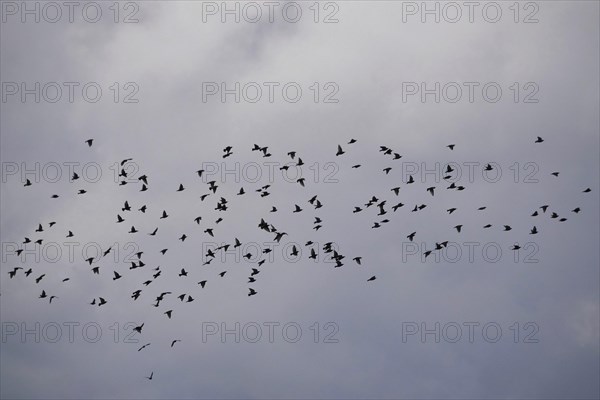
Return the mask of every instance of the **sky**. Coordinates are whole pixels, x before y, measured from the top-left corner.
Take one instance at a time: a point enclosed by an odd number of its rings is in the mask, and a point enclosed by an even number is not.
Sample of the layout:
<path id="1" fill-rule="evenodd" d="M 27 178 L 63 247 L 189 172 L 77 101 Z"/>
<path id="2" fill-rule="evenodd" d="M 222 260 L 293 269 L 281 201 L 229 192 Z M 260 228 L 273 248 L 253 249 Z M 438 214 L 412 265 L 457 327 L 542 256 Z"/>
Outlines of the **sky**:
<path id="1" fill-rule="evenodd" d="M 438 398 L 599 398 L 600 390 L 599 172 L 600 168 L 599 4 L 591 1 L 477 2 L 473 7 L 462 2 L 341 1 L 253 2 L 138 1 L 130 2 L 1 2 L 0 36 L 0 159 L 2 167 L 0 198 L 0 397 L 29 399 L 246 398 Z M 322 247 L 329 242 L 343 258 L 339 268 Z M 273 233 L 258 228 L 261 219 L 285 234 L 278 244 Z M 225 198 L 227 211 L 214 209 Z M 147 176 L 147 191 L 141 191 L 143 175 Z M 214 250 L 229 243 L 227 252 Z"/>

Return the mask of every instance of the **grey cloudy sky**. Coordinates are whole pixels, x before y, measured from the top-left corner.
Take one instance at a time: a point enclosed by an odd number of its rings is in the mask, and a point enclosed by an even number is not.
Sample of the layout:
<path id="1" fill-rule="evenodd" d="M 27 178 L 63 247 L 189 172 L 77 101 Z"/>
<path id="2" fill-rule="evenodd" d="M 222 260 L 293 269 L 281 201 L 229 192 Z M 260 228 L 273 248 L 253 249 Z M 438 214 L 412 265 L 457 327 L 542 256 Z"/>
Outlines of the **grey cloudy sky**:
<path id="1" fill-rule="evenodd" d="M 592 1 L 480 2 L 471 10 L 463 3 L 426 3 L 430 10 L 438 7 L 440 20 L 424 12 L 422 2 L 275 2 L 272 23 L 265 2 L 225 3 L 240 15 L 224 13 L 222 2 L 160 1 L 74 3 L 72 22 L 64 3 L 2 1 L 0 33 L 2 96 L 0 126 L 1 188 L 0 397 L 7 398 L 592 398 L 600 397 L 599 258 L 599 4 Z M 288 234 L 267 258 L 253 284 L 247 280 L 258 259 L 244 260 L 241 255 L 271 246 L 274 236 L 257 228 L 261 217 Z M 206 247 L 235 241 L 243 242 L 241 249 L 204 265 Z M 332 241 L 346 258 L 341 269 L 328 262 L 321 247 Z M 129 184 L 119 187 L 114 164 L 128 158 Z M 280 172 L 293 149 L 305 164 Z M 386 215 L 377 216 L 378 206 L 363 207 L 373 195 L 386 202 Z M 129 270 L 131 254 L 142 250 L 145 267 Z M 45 242 L 17 256 L 24 237 Z M 87 265 L 97 246 L 114 252 Z M 422 254 L 444 240 L 450 245 L 424 259 Z M 403 156 L 399 161 L 378 151 L 383 144 Z M 213 210 L 221 195 L 229 201 L 226 213 Z M 317 243 L 318 260 L 311 260 L 307 240 Z M 269 147 L 271 158 L 251 149 L 255 143 Z M 148 175 L 149 191 L 139 192 L 141 174 Z M 171 292 L 157 308 L 151 304 L 163 290 Z M 212 179 L 220 188 L 201 202 Z M 307 201 L 316 194 L 324 207 L 315 210 Z M 196 300 L 183 304 L 175 297 L 185 292 Z M 449 182 L 442 178 L 447 164 L 455 167 Z M 262 197 L 255 190 L 269 183 L 270 196 Z M 294 244 L 303 252 L 296 260 L 289 256 Z M 109 302 L 101 307 L 88 304 L 101 296 Z M 313 231 L 314 216 L 323 219 L 321 230 Z M 144 322 L 143 333 L 131 335 L 132 327 Z M 221 158 L 227 145 L 233 146 L 233 156 Z M 81 178 L 70 182 L 69 164 Z M 297 172 L 305 178 L 305 188 L 294 181 Z M 129 297 L 135 289 L 143 289 L 137 302 Z M 466 190 L 446 189 L 453 180 Z M 58 299 L 38 299 L 42 290 Z M 493 162 L 494 172 L 483 173 L 485 164 Z M 120 211 L 126 199 L 134 210 Z M 229 91 L 221 102 L 221 82 Z M 11 280 L 8 271 L 23 266 Z M 338 143 L 346 154 L 335 156 Z M 202 231 L 213 227 L 214 239 Z M 113 282 L 113 270 L 124 276 Z M 436 186 L 433 198 L 425 188 Z M 132 224 L 141 232 L 128 234 Z M 91 149 L 83 141 L 95 138 Z M 117 213 L 127 220 L 117 225 Z M 249 298 L 249 286 L 259 293 Z M 172 320 L 162 313 L 172 308 Z M 406 237 L 416 230 L 414 243 Z M 203 179 L 194 171 L 205 168 Z M 362 266 L 351 260 L 361 255 Z"/>

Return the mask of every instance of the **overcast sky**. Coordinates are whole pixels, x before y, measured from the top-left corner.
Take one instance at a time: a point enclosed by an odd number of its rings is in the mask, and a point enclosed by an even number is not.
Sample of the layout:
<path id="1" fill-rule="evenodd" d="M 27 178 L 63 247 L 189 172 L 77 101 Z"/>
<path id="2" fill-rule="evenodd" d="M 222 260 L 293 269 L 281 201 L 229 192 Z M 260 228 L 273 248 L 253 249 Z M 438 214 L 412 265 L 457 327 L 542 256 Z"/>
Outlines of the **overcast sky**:
<path id="1" fill-rule="evenodd" d="M 119 4 L 76 2 L 72 9 L 62 3 L 2 1 L 0 156 L 2 161 L 0 311 L 0 397 L 5 398 L 594 398 L 600 397 L 599 152 L 599 4 L 593 1 L 482 2 L 474 6 L 428 2 L 428 10 L 439 10 L 439 22 L 417 2 L 367 1 L 246 3 L 139 1 Z M 269 254 L 256 254 L 273 245 L 274 234 L 257 228 L 261 218 L 287 234 Z M 330 241 L 344 258 L 339 269 L 322 249 Z M 233 245 L 207 265 L 206 250 L 227 243 Z M 128 178 L 118 177 L 119 163 L 127 158 Z M 129 269 L 139 250 L 145 267 Z M 214 210 L 221 196 L 227 200 L 228 211 Z M 148 191 L 141 192 L 140 175 L 148 175 Z M 317 209 L 307 201 L 316 195 L 323 207 Z M 301 158 L 304 166 L 278 169 Z M 151 306 L 162 292 L 170 292 L 157 307 Z M 252 147 L 268 145 L 269 158 Z M 383 206 L 364 206 L 374 195 Z M 310 260 L 309 239 L 319 256 Z M 145 323 L 141 334 L 132 334 L 132 327 Z M 206 183 L 214 180 L 219 189 L 213 194 Z M 422 256 L 446 240 L 447 247 Z M 137 288 L 143 291 L 136 302 L 130 297 Z M 226 146 L 232 146 L 232 155 L 222 158 Z M 106 258 L 95 254 L 112 246 Z M 267 184 L 268 197 L 256 192 Z M 26 237 L 43 245 L 22 244 Z M 133 211 L 120 210 L 127 199 Z M 261 272 L 248 282 L 253 267 Z M 314 231 L 315 216 L 324 222 Z M 465 190 L 446 189 L 453 182 Z M 290 257 L 294 245 L 302 254 Z M 8 272 L 22 266 L 11 280 Z M 243 245 L 232 250 L 236 237 Z M 338 143 L 345 153 L 336 157 Z M 214 238 L 203 231 L 213 227 Z"/>

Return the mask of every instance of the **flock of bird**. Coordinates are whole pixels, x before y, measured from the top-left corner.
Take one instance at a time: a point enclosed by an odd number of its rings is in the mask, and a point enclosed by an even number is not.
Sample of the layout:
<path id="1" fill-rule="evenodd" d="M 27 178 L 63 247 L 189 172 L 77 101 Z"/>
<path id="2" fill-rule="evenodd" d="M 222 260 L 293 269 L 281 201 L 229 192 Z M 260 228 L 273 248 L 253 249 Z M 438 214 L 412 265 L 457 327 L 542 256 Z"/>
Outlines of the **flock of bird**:
<path id="1" fill-rule="evenodd" d="M 142 233 L 155 238 L 163 221 L 171 217 L 167 210 L 160 210 L 155 218 L 150 214 L 151 208 L 146 204 L 133 205 L 126 199 L 115 213 L 114 223 L 131 235 Z M 371 229 L 379 229 L 389 222 L 388 213 L 395 213 L 406 204 L 395 200 L 388 209 L 388 199 L 371 196 L 366 202 L 355 206 L 353 210 L 348 210 L 349 214 L 365 213 L 371 208 L 377 211 Z M 309 258 L 316 260 L 320 253 L 337 268 L 342 267 L 348 258 L 357 265 L 363 265 L 363 257 L 359 255 L 345 256 L 334 242 L 326 242 L 321 248 L 310 239 L 305 245 L 310 253 Z M 215 197 L 214 208 L 221 216 L 230 206 L 230 200 L 218 194 L 220 186 L 216 180 L 201 182 L 205 170 L 199 169 L 194 172 L 200 182 L 206 184 L 206 193 L 200 196 L 200 202 Z M 133 159 L 127 158 L 120 162 L 119 186 L 138 184 L 140 193 L 148 191 L 153 181 L 144 173 L 132 180 L 124 166 Z M 267 248 L 248 272 L 248 297 L 257 295 L 256 284 L 267 255 L 272 250 Z M 236 237 L 213 249 L 207 249 L 202 266 L 211 264 L 220 252 L 241 248 L 243 242 Z M 535 218 L 545 214 L 555 221 L 564 222 L 567 218 L 550 209 L 545 203 L 531 213 L 533 223 L 528 234 L 535 235 L 540 232 L 535 223 Z M 157 226 L 149 232 L 142 232 L 133 225 L 126 224 L 129 213 L 142 213 L 149 220 L 155 220 Z M 163 270 L 159 266 L 152 269 L 152 279 L 140 280 L 141 286 L 131 293 L 132 302 L 140 299 L 148 286 L 162 278 Z M 137 260 L 130 263 L 129 270 L 112 271 L 114 281 L 145 267 L 144 256 L 149 251 L 140 251 L 135 254 Z M 263 218 L 257 224 L 258 230 L 271 235 L 277 244 L 288 234 Z M 169 290 L 160 293 L 150 304 L 158 310 L 167 296 L 173 295 L 181 302 L 190 303 L 195 300 L 191 293 L 174 294 Z M 316 194 L 306 197 L 306 206 L 295 204 L 289 208 L 292 214 L 304 212 L 307 206 L 319 211 L 324 205 Z M 100 274 L 99 262 L 114 250 L 110 246 L 97 257 L 85 259 L 94 274 Z M 439 190 L 465 190 L 464 186 L 452 182 L 445 187 L 430 186 L 425 189 L 433 198 Z M 334 156 L 343 158 L 347 153 L 352 151 L 357 140 L 351 139 L 345 145 L 338 145 Z M 20 248 L 14 252 L 19 257 L 28 243 L 40 247 L 46 239 L 25 237 Z M 287 153 L 290 162 L 279 169 L 286 170 L 290 164 L 301 166 L 305 163 L 295 150 Z M 379 152 L 393 161 L 401 159 L 402 155 L 387 146 L 380 146 Z M 15 278 L 21 269 L 26 278 L 34 273 L 32 268 L 17 266 L 8 271 L 10 279 Z M 223 221 L 225 217 L 218 217 L 212 226 L 206 226 L 202 232 L 209 238 L 215 238 L 216 225 Z M 31 236 L 55 229 L 56 221 L 45 224 L 39 224 Z M 445 239 L 423 253 L 425 259 L 434 252 L 443 250 L 449 242 Z M 250 150 L 266 158 L 271 157 L 268 147 L 255 144 Z M 253 189 L 260 198 L 268 198 L 272 189 L 270 184 Z M 60 299 L 56 294 L 48 294 L 43 288 L 38 298 L 45 299 L 51 304 Z M 108 303 L 109 299 L 100 296 L 92 299 L 90 305 L 100 307 Z M 317 232 L 325 226 L 321 216 L 314 216 L 313 229 Z M 402 186 L 394 185 L 388 192 L 393 199 L 400 195 Z M 454 170 L 449 164 L 444 171 L 443 180 L 452 180 Z M 233 146 L 228 146 L 223 149 L 222 159 L 228 158 L 234 154 Z M 173 317 L 175 310 L 170 308 L 160 310 L 169 320 Z M 190 273 L 184 267 L 177 272 L 178 277 L 187 279 Z M 37 285 L 43 285 L 45 273 L 32 277 Z M 428 204 L 416 204 L 410 211 L 416 213 L 426 208 Z M 203 220 L 203 216 L 197 216 L 189 223 L 199 226 Z M 249 196 L 253 194 L 241 187 L 236 196 Z M 197 282 L 200 291 L 209 283 L 208 278 Z M 403 184 L 412 186 L 416 181 L 410 174 Z M 293 244 L 289 256 L 297 256 L 300 250 Z M 415 230 L 405 237 L 413 242 L 418 234 Z M 305 178 L 297 178 L 296 184 L 305 188 Z M 173 191 L 184 192 L 187 188 L 180 183 Z M 158 247 L 153 251 L 165 255 L 168 249 Z M 141 335 L 145 323 L 143 323 L 133 329 Z M 509 232 L 513 229 L 510 225 L 502 225 L 499 229 Z M 536 146 L 543 143 L 544 139 L 538 137 L 532 141 Z M 458 224 L 452 227 L 460 234 L 464 225 Z M 75 237 L 72 230 L 66 229 L 66 238 Z M 382 170 L 382 174 L 389 175 L 393 165 Z M 451 215 L 458 207 L 450 207 L 444 210 Z M 577 214 L 581 212 L 581 206 L 572 208 L 572 213 Z M 447 151 L 454 151 L 456 144 L 447 144 Z M 270 213 L 280 212 L 277 206 L 271 205 Z M 184 232 L 177 240 L 184 242 L 188 237 Z M 250 252 L 242 256 L 249 262 L 253 256 Z M 369 274 L 367 282 L 375 281 L 377 276 Z M 85 143 L 91 148 L 95 139 L 88 139 Z M 225 277 L 227 269 L 218 273 L 219 279 Z M 182 340 L 171 339 L 170 348 Z M 81 178 L 75 172 L 70 180 L 75 181 Z M 77 195 L 85 195 L 87 191 L 79 188 Z M 153 370 L 146 378 L 151 381 L 155 375 Z M 152 343 L 146 343 L 137 350 L 142 351 Z M 31 180 L 26 180 L 24 187 L 32 186 Z M 493 226 L 488 223 L 481 227 L 488 230 Z M 494 168 L 488 164 L 484 168 L 487 172 Z M 516 243 L 510 249 L 517 250 L 521 247 Z M 361 168 L 361 164 L 354 164 L 351 169 Z M 50 198 L 57 199 L 61 195 L 53 194 Z M 588 193 L 592 190 L 586 187 L 582 192 Z M 71 278 L 65 277 L 61 282 L 68 282 Z M 559 172 L 552 172 L 553 177 L 558 177 Z M 477 210 L 487 209 L 484 205 Z M 170 275 L 174 271 L 164 271 Z"/>

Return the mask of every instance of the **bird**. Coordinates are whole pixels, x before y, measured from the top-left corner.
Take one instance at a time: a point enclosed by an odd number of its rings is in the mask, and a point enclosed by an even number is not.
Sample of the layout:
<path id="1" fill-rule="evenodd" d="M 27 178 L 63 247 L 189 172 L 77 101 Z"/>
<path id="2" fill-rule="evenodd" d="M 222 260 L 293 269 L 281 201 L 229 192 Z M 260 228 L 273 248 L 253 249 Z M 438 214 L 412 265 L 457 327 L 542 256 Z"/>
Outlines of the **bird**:
<path id="1" fill-rule="evenodd" d="M 175 344 L 175 343 L 180 342 L 182 341 L 178 339 L 175 339 L 177 340 L 173 340 L 171 343 L 171 347 L 170 345 L 171 349 Z"/>
<path id="2" fill-rule="evenodd" d="M 118 273 L 115 271 L 113 271 L 114 274 L 113 281 L 121 278 L 122 276 Z"/>
<path id="3" fill-rule="evenodd" d="M 412 242 L 414 238 L 414 237 L 416 234 L 416 232 L 413 232 L 406 237 Z"/>
<path id="4" fill-rule="evenodd" d="M 177 190 L 177 192 L 180 192 L 184 190 L 185 189 L 183 185 L 184 184 L 180 184 Z"/>
<path id="5" fill-rule="evenodd" d="M 133 328 L 134 331 L 141 334 L 143 328 L 145 323 L 142 323 L 142 324 Z"/>
<path id="6" fill-rule="evenodd" d="M 85 143 L 89 144 L 88 145 L 88 147 L 91 147 L 94 140 L 95 139 L 88 139 L 84 141 L 86 142 Z"/>
<path id="7" fill-rule="evenodd" d="M 367 278 L 368 283 L 370 281 L 374 281 L 376 278 L 376 276 L 373 276 L 368 279 Z"/>
<path id="8" fill-rule="evenodd" d="M 462 225 L 456 225 L 454 228 L 456 229 L 458 233 L 460 233 L 462 228 Z"/>
<path id="9" fill-rule="evenodd" d="M 537 138 L 534 143 L 540 143 L 544 142 L 544 138 L 543 140 L 540 136 L 537 136 Z"/>
<path id="10" fill-rule="evenodd" d="M 450 150 L 454 150 L 455 144 L 450 144 L 445 147 L 449 148 Z"/>
<path id="11" fill-rule="evenodd" d="M 538 232 L 537 228 L 535 227 L 537 226 L 532 226 L 534 227 L 530 230 L 530 234 L 537 234 Z"/>
<path id="12" fill-rule="evenodd" d="M 160 218 L 160 219 L 164 219 L 168 217 L 168 215 L 164 209 L 162 213 L 162 214 Z"/>
<path id="13" fill-rule="evenodd" d="M 254 289 L 250 288 L 249 289 L 248 297 L 252 296 L 257 294 L 257 293 Z"/>
<path id="14" fill-rule="evenodd" d="M 358 265 L 362 265 L 361 264 L 362 257 L 354 257 L 353 259 Z"/>
<path id="15" fill-rule="evenodd" d="M 138 352 L 142 350 L 151 344 L 152 343 L 148 343 L 142 346 L 138 349 Z"/>
<path id="16" fill-rule="evenodd" d="M 153 379 L 153 372 L 151 372 L 150 376 L 146 377 L 146 379 L 151 380 Z"/>
<path id="17" fill-rule="evenodd" d="M 338 144 L 336 155 L 337 156 L 343 155 L 345 152 L 343 151 L 341 146 L 339 145 Z"/>
<path id="18" fill-rule="evenodd" d="M 163 313 L 166 315 L 167 315 L 168 318 L 171 319 L 172 313 L 173 310 L 169 310 Z"/>

